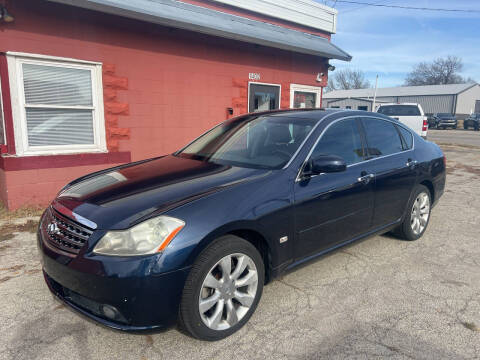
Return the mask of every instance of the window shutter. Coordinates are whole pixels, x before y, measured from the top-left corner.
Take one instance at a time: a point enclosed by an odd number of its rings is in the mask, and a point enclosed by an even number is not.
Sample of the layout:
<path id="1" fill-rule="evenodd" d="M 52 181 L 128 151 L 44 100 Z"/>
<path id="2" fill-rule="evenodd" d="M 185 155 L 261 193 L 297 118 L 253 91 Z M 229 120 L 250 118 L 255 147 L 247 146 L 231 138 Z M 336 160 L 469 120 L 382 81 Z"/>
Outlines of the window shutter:
<path id="1" fill-rule="evenodd" d="M 92 90 L 91 71 L 89 70 L 31 64 L 23 64 L 23 74 L 26 105 L 48 105 L 71 106 L 92 106 Z"/>
<path id="2" fill-rule="evenodd" d="M 39 146 L 84 145 L 95 144 L 94 137 L 93 114 L 94 110 L 92 95 L 92 72 L 88 69 L 82 69 L 60 66 L 41 65 L 26 63 L 22 64 L 23 75 L 28 146 L 32 147 Z"/>
<path id="3" fill-rule="evenodd" d="M 92 110 L 60 109 L 27 108 L 26 111 L 28 140 L 29 146 L 73 145 L 94 144 Z"/>

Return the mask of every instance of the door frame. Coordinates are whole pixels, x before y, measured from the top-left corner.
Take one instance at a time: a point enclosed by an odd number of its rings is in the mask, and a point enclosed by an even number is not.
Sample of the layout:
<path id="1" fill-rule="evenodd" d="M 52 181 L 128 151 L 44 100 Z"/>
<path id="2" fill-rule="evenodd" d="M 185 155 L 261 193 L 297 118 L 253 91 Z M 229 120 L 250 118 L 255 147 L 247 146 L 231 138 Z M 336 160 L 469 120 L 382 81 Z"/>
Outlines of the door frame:
<path id="1" fill-rule="evenodd" d="M 323 87 L 317 86 L 304 85 L 300 84 L 296 84 L 292 83 L 291 85 L 290 83 L 290 108 L 294 109 L 294 95 L 295 91 L 314 93 L 317 95 L 316 100 L 315 107 L 318 108 L 321 106 L 322 98 Z"/>
<path id="2" fill-rule="evenodd" d="M 250 113 L 250 100 L 251 88 L 251 84 L 255 84 L 269 86 L 274 86 L 279 88 L 279 94 L 278 105 L 279 105 L 278 109 L 281 109 L 281 93 L 282 89 L 281 84 L 267 83 L 253 81 L 249 81 L 248 84 L 247 103 L 247 112 Z"/>

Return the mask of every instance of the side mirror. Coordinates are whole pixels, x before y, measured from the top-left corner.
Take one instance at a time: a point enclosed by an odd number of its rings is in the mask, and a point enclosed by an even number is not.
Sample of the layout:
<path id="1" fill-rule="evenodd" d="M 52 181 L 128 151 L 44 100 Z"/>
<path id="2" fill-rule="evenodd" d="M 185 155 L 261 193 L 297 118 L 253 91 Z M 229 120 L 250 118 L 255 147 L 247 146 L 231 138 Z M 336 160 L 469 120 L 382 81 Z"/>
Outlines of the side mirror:
<path id="1" fill-rule="evenodd" d="M 334 155 L 320 155 L 310 159 L 306 165 L 303 172 L 303 176 L 308 176 L 317 175 L 323 173 L 327 173 L 342 172 L 346 170 L 347 166 L 345 160 L 341 157 Z"/>

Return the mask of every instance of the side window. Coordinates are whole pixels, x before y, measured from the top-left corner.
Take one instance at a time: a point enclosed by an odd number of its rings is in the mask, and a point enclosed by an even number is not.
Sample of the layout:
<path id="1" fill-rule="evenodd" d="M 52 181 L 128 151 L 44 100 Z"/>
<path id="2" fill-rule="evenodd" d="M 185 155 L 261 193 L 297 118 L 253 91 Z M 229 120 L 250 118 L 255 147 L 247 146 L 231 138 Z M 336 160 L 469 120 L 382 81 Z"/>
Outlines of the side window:
<path id="1" fill-rule="evenodd" d="M 379 156 L 385 156 L 403 151 L 403 148 L 400 136 L 393 123 L 385 120 L 369 118 L 363 118 L 362 121 L 365 129 L 368 151 L 369 155 L 374 157 Z"/>
<path id="2" fill-rule="evenodd" d="M 321 138 L 313 151 L 312 156 L 315 157 L 323 154 L 328 155 L 336 155 L 342 157 L 348 165 L 357 163 L 363 160 L 363 148 L 360 133 L 356 122 L 353 118 L 339 121 L 328 128 Z"/>
<path id="3" fill-rule="evenodd" d="M 405 150 L 408 150 L 412 148 L 413 146 L 413 137 L 410 131 L 409 131 L 401 126 L 397 126 L 405 143 Z"/>

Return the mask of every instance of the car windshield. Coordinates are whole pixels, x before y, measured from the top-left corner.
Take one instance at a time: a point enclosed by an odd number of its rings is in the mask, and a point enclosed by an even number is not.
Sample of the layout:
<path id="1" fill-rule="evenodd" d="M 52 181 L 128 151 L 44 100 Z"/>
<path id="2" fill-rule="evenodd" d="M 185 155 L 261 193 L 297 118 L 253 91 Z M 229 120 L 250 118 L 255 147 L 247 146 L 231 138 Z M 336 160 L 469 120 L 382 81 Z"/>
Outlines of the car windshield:
<path id="1" fill-rule="evenodd" d="M 384 106 L 380 106 L 380 107 L 377 112 L 388 116 L 420 116 L 421 114 L 419 109 L 418 106 L 412 105 L 388 105 Z"/>
<path id="2" fill-rule="evenodd" d="M 443 118 L 448 118 L 453 117 L 453 115 L 448 113 L 440 113 L 439 112 L 438 117 Z"/>
<path id="3" fill-rule="evenodd" d="M 174 155 L 181 157 L 223 164 L 250 168 L 277 169 L 281 168 L 290 161 L 296 151 L 312 130 L 317 120 L 268 115 L 270 116 L 255 116 L 227 121 L 214 128 Z"/>

